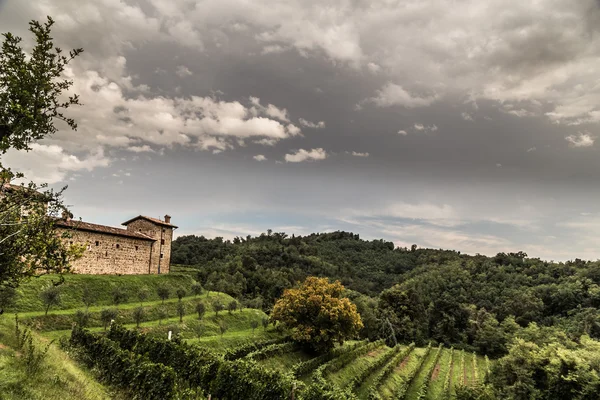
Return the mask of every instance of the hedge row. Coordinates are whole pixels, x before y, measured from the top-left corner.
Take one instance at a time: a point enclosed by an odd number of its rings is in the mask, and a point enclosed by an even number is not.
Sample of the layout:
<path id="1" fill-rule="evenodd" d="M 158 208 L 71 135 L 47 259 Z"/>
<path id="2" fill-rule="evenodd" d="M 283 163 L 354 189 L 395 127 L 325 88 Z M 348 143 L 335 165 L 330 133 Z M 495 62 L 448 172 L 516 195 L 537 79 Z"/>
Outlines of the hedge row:
<path id="1" fill-rule="evenodd" d="M 450 350 L 450 358 L 448 363 L 447 372 L 444 382 L 442 399 L 450 399 L 450 395 L 451 395 L 450 389 L 451 379 L 453 371 L 453 364 L 454 350 L 452 347 Z"/>
<path id="2" fill-rule="evenodd" d="M 176 393 L 176 375 L 172 368 L 158 363 L 154 363 L 142 356 L 120 348 L 118 344 L 106 338 L 75 327 L 72 332 L 70 343 L 83 350 L 85 355 L 82 359 L 89 367 L 94 367 L 99 371 L 101 378 L 111 384 L 128 391 L 133 399 L 158 400 L 172 399 Z"/>
<path id="3" fill-rule="evenodd" d="M 289 398 L 291 394 L 294 381 L 292 375 L 265 369 L 252 360 L 226 360 L 200 348 L 175 341 L 157 339 L 129 330 L 117 325 L 113 325 L 108 336 L 126 348 L 138 353 L 145 354 L 151 361 L 170 366 L 175 370 L 179 377 L 187 381 L 190 387 L 200 387 L 215 398 L 226 400 L 246 399 L 251 400 L 277 400 Z"/>
<path id="4" fill-rule="evenodd" d="M 381 339 L 349 351 L 345 352 L 338 357 L 327 362 L 318 367 L 313 374 L 313 382 L 318 382 L 324 379 L 324 375 L 327 373 L 331 373 L 336 372 L 355 359 L 363 355 L 376 348 L 381 347 L 385 343 L 383 339 Z"/>
<path id="5" fill-rule="evenodd" d="M 300 363 L 296 364 L 292 367 L 292 372 L 295 377 L 298 378 L 308 374 L 310 372 L 312 372 L 321 365 L 337 357 L 338 357 L 344 353 L 351 352 L 360 347 L 365 346 L 369 343 L 366 341 L 361 341 L 347 346 L 334 348 L 327 353 Z"/>
<path id="6" fill-rule="evenodd" d="M 272 344 L 261 349 L 257 351 L 250 353 L 246 358 L 250 360 L 260 361 L 274 356 L 281 355 L 292 352 L 297 350 L 298 348 L 296 344 L 291 342 L 286 343 Z"/>
<path id="7" fill-rule="evenodd" d="M 396 354 L 392 360 L 381 370 L 372 382 L 368 397 L 369 400 L 379 400 L 382 398 L 379 394 L 378 389 L 381 385 L 400 363 L 408 357 L 415 347 L 415 343 L 414 342 L 400 352 Z"/>
<path id="8" fill-rule="evenodd" d="M 251 353 L 255 352 L 264 348 L 268 346 L 285 342 L 289 340 L 288 336 L 283 338 L 281 338 L 266 340 L 259 342 L 252 342 L 233 349 L 228 350 L 224 355 L 224 360 L 234 360 L 242 358 L 246 356 Z"/>

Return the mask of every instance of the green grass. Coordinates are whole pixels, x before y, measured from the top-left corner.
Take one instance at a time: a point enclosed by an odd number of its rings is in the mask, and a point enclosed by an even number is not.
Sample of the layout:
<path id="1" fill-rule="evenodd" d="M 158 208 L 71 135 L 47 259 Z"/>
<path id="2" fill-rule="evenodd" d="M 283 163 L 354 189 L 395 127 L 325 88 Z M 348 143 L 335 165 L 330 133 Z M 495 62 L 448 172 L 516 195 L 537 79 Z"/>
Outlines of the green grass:
<path id="1" fill-rule="evenodd" d="M 453 359 L 454 364 L 451 383 L 451 387 L 450 392 L 453 397 L 455 393 L 455 387 L 462 384 L 462 372 L 460 366 L 461 350 L 455 350 L 454 355 L 454 361 Z M 466 358 L 465 359 L 466 364 Z"/>
<path id="2" fill-rule="evenodd" d="M 141 288 L 148 288 L 148 301 L 160 300 L 155 289 L 162 284 L 166 284 L 173 288 L 170 293 L 170 297 L 176 297 L 175 292 L 177 288 L 184 288 L 189 294 L 193 280 L 191 276 L 186 274 L 138 275 L 92 275 L 66 274 L 64 283 L 59 286 L 61 294 L 61 304 L 53 309 L 62 310 L 83 308 L 82 295 L 85 286 L 93 292 L 97 299 L 95 305 L 104 306 L 112 306 L 112 293 L 114 288 L 120 287 L 129 294 L 129 302 L 137 302 L 137 294 Z M 33 278 L 22 284 L 17 291 L 17 296 L 14 306 L 6 308 L 6 312 L 41 312 L 45 309 L 39 295 L 44 288 L 59 280 L 56 275 L 45 275 Z"/>
<path id="3" fill-rule="evenodd" d="M 81 368 L 69 358 L 67 354 L 60 350 L 56 344 L 51 345 L 39 372 L 33 375 L 27 373 L 23 354 L 15 350 L 16 345 L 14 321 L 9 315 L 0 316 L 0 368 L 0 400 L 104 400 L 120 398 L 117 393 L 113 393 L 94 380 L 88 371 Z M 34 343 L 37 348 L 45 348 L 49 341 L 32 332 Z"/>
<path id="4" fill-rule="evenodd" d="M 259 361 L 259 363 L 267 368 L 275 370 L 284 371 L 289 371 L 294 365 L 310 359 L 313 357 L 304 351 L 300 350 L 285 354 L 276 356 L 263 360 Z"/>

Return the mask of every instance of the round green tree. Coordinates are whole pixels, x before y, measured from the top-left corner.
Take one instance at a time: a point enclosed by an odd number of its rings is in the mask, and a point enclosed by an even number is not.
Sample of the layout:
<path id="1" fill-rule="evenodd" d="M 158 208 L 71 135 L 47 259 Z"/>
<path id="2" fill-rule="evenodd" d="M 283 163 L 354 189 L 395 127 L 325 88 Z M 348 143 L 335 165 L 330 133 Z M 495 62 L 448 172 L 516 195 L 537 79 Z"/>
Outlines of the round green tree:
<path id="1" fill-rule="evenodd" d="M 338 281 L 330 283 L 327 278 L 308 277 L 299 288 L 285 290 L 284 294 L 275 304 L 271 316 L 272 320 L 279 321 L 292 330 L 292 338 L 298 343 L 318 352 L 325 352 L 334 346 L 336 342 L 341 344 L 345 340 L 356 336 L 363 326 L 361 318 L 357 311 L 356 307 L 344 294 L 344 286 Z"/>

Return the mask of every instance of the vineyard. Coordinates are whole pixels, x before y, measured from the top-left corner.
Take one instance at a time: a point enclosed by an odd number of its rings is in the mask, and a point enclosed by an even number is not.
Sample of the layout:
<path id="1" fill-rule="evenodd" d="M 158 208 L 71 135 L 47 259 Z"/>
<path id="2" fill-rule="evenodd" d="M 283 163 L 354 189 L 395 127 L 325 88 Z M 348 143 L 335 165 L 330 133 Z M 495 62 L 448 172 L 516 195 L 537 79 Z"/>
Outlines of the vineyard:
<path id="1" fill-rule="evenodd" d="M 306 399 L 452 399 L 456 385 L 472 386 L 484 379 L 487 369 L 487 359 L 462 351 L 432 346 L 417 348 L 412 345 L 390 348 L 382 341 L 369 342 L 365 341 L 349 342 L 317 357 L 310 357 L 284 338 L 260 341 L 229 349 L 222 354 L 218 354 L 199 345 L 154 338 L 114 324 L 105 336 L 76 328 L 72 333 L 70 343 L 79 352 L 81 360 L 101 373 L 103 379 L 125 390 L 135 390 L 130 396 L 147 399 L 196 398 L 210 394 L 212 399 L 283 399 L 287 398 Z"/>

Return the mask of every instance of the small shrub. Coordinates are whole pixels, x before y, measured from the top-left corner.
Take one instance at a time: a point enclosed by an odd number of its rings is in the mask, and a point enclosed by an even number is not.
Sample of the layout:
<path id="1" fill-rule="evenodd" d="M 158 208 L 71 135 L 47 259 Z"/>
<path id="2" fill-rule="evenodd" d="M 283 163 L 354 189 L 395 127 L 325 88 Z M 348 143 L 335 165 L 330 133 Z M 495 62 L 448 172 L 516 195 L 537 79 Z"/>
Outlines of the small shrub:
<path id="1" fill-rule="evenodd" d="M 162 320 L 168 317 L 168 315 L 165 309 L 162 308 L 158 310 L 157 315 L 158 313 L 159 325 L 163 324 L 162 323 Z"/>
<path id="2" fill-rule="evenodd" d="M 179 288 L 178 290 L 177 288 L 176 294 L 180 302 L 184 296 L 185 298 L 186 292 L 183 288 Z"/>

